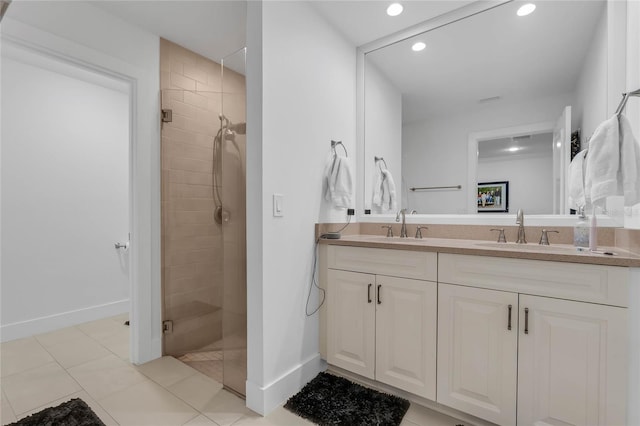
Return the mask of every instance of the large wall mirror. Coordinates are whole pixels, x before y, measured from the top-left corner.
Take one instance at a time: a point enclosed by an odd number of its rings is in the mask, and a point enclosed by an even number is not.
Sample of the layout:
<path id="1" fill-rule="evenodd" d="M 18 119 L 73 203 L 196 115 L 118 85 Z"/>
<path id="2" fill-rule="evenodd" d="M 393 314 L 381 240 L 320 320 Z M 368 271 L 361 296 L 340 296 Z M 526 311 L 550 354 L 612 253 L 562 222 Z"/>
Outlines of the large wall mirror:
<path id="1" fill-rule="evenodd" d="M 569 213 L 566 197 L 566 171 L 570 158 L 572 132 L 579 131 L 583 147 L 597 126 L 608 114 L 607 2 L 594 0 L 537 1 L 536 9 L 525 17 L 516 13 L 525 2 L 518 1 L 466 6 L 425 25 L 428 31 L 408 30 L 387 44 L 375 43 L 360 48 L 360 124 L 364 184 L 362 189 L 363 211 L 370 210 L 372 215 L 396 213 L 401 207 L 422 214 L 476 214 L 479 210 L 478 182 L 509 182 L 508 208 L 487 209 L 494 214 L 514 213 L 520 207 L 528 214 L 565 215 Z M 392 176 L 393 186 L 383 184 L 387 176 Z"/>

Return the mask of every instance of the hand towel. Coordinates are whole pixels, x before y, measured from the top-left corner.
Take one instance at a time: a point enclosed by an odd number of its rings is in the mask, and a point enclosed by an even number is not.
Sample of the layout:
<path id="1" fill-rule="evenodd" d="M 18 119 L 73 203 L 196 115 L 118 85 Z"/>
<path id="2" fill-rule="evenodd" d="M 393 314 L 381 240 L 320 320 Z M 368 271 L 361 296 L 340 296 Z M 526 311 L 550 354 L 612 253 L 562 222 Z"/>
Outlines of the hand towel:
<path id="1" fill-rule="evenodd" d="M 622 113 L 619 118 L 620 156 L 620 172 L 621 192 L 624 196 L 624 206 L 632 206 L 640 202 L 640 175 L 639 171 L 640 165 L 640 146 L 633 134 L 629 121 Z"/>
<path id="2" fill-rule="evenodd" d="M 374 184 L 373 189 L 373 193 L 372 204 L 377 207 L 382 207 L 382 203 L 383 181 L 384 177 L 381 168 L 376 165 L 375 169 L 375 173 L 373 179 Z"/>
<path id="3" fill-rule="evenodd" d="M 601 123 L 596 129 L 589 143 L 589 151 L 586 157 L 585 178 L 585 193 L 586 201 L 596 205 L 603 206 L 607 196 L 616 195 L 618 192 L 618 173 L 620 161 L 620 143 L 618 125 L 618 118 L 615 114 L 613 117 Z"/>
<path id="4" fill-rule="evenodd" d="M 336 164 L 337 155 L 330 153 L 327 158 L 323 172 L 323 192 L 325 200 L 329 201 L 331 200 L 333 188 L 335 187 L 335 182 L 332 181 L 332 176 L 334 168 Z"/>
<path id="5" fill-rule="evenodd" d="M 393 211 L 397 210 L 397 203 L 396 188 L 394 180 L 390 171 L 383 169 L 382 173 L 384 177 L 383 182 L 383 200 L 382 207 L 389 210 Z"/>
<path id="6" fill-rule="evenodd" d="M 583 150 L 578 153 L 571 162 L 568 169 L 568 187 L 569 195 L 568 197 L 569 207 L 576 210 L 586 205 L 584 176 L 585 156 L 587 154 L 587 150 Z"/>
<path id="7" fill-rule="evenodd" d="M 352 202 L 353 182 L 352 178 L 351 165 L 348 157 L 337 156 L 336 164 L 333 169 L 332 177 L 333 189 L 332 187 L 331 197 L 334 207 L 341 209 L 346 209 L 352 207 Z"/>

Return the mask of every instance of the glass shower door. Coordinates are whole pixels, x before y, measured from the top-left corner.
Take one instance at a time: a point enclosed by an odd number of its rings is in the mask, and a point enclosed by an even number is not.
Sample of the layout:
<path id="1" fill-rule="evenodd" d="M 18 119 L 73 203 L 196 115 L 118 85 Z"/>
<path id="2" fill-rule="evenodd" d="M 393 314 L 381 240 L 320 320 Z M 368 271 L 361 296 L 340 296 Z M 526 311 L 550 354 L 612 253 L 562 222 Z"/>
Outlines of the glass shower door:
<path id="1" fill-rule="evenodd" d="M 245 62 L 246 51 L 243 49 L 224 58 L 222 62 L 222 111 L 227 123 L 227 130 L 222 147 L 222 188 L 223 222 L 222 226 L 223 244 L 224 283 L 223 288 L 223 383 L 225 387 L 245 396 L 245 384 L 247 376 L 247 311 L 246 260 L 246 104 Z"/>

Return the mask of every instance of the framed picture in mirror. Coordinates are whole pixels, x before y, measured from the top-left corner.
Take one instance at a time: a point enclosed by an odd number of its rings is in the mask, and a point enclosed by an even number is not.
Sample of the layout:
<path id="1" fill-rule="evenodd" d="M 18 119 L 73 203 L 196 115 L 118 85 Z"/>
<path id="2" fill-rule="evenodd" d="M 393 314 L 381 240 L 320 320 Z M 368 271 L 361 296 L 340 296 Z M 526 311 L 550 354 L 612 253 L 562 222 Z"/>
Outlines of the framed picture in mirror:
<path id="1" fill-rule="evenodd" d="M 490 212 L 495 213 L 508 213 L 509 209 L 509 181 L 497 181 L 495 182 L 488 182 L 478 183 L 477 190 L 477 209 L 478 213 Z"/>

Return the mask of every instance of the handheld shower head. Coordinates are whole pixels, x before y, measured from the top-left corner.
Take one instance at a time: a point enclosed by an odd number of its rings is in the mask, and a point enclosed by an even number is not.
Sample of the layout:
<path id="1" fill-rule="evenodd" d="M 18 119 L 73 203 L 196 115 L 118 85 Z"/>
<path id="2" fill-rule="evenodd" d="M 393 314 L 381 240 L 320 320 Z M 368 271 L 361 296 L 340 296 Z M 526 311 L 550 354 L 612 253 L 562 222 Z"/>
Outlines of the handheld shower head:
<path id="1" fill-rule="evenodd" d="M 247 123 L 243 122 L 242 123 L 238 123 L 234 124 L 229 123 L 228 129 L 238 134 L 245 135 L 246 133 L 246 124 Z"/>

